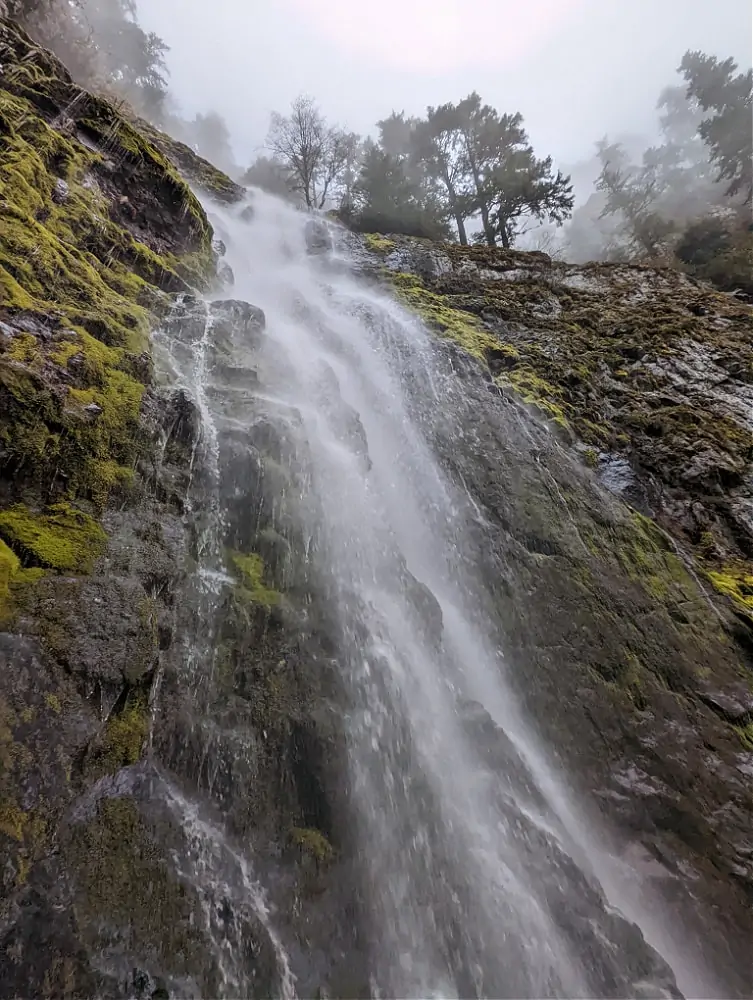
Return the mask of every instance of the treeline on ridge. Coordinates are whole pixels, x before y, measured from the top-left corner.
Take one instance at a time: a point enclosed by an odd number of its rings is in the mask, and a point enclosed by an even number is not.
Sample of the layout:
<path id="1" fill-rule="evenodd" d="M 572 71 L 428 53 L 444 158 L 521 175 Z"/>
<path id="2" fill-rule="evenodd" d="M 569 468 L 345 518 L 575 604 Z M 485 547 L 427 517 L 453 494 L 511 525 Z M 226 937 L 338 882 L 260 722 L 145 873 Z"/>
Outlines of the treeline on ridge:
<path id="1" fill-rule="evenodd" d="M 640 262 L 679 268 L 729 291 L 753 296 L 753 235 L 751 224 L 753 185 L 753 70 L 740 71 L 735 61 L 688 50 L 678 66 L 679 81 L 661 91 L 657 103 L 656 141 L 642 144 L 633 137 L 601 138 L 590 157 L 568 168 L 555 169 L 552 158 L 535 153 L 520 112 L 499 112 L 474 91 L 461 100 L 427 108 L 422 117 L 395 110 L 376 124 L 374 135 L 364 137 L 328 121 L 312 97 L 298 96 L 286 114 L 272 113 L 265 151 L 245 170 L 236 164 L 230 131 L 223 117 L 211 108 L 187 119 L 169 92 L 166 42 L 140 26 L 136 0 L 0 0 L 0 13 L 16 18 L 39 42 L 55 51 L 82 85 L 109 96 L 199 152 L 242 183 L 258 186 L 307 208 L 330 210 L 352 229 L 545 251 L 574 263 L 592 259 Z"/>

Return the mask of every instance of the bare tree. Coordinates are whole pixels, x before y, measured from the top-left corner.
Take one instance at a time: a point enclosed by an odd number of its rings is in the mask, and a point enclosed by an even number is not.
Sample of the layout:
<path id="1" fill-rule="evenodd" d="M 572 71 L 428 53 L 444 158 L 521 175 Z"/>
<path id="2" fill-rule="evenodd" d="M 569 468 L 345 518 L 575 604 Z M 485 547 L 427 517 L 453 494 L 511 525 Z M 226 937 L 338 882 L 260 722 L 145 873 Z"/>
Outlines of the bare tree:
<path id="1" fill-rule="evenodd" d="M 289 170 L 293 189 L 300 192 L 308 208 L 322 208 L 333 187 L 343 172 L 352 156 L 355 137 L 336 126 L 329 126 L 311 97 L 300 96 L 293 101 L 288 117 L 273 111 L 266 145 Z"/>

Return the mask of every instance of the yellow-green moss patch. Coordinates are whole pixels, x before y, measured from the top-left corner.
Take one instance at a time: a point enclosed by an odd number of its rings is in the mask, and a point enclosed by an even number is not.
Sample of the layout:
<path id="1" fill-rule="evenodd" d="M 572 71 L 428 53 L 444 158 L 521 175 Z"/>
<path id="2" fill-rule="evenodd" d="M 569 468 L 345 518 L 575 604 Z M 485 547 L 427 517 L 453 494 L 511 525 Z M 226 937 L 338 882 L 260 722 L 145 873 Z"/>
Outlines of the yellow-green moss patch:
<path id="1" fill-rule="evenodd" d="M 32 584 L 44 574 L 44 570 L 38 568 L 26 569 L 22 568 L 20 560 L 14 551 L 0 538 L 0 627 L 4 626 L 13 618 L 16 604 L 14 597 L 14 592 L 26 585 Z"/>
<path id="2" fill-rule="evenodd" d="M 693 593 L 696 588 L 686 568 L 672 549 L 671 543 L 660 527 L 652 520 L 636 511 L 631 511 L 630 518 L 632 529 L 621 533 L 616 550 L 618 560 L 630 578 L 639 583 L 654 597 L 660 600 L 668 599 L 674 592 L 678 595 Z"/>
<path id="3" fill-rule="evenodd" d="M 568 422 L 565 413 L 562 392 L 544 379 L 538 376 L 531 367 L 520 365 L 495 377 L 495 383 L 501 387 L 509 387 L 526 403 L 535 407 L 546 417 L 562 428 L 568 428 Z"/>
<path id="4" fill-rule="evenodd" d="M 146 696 L 140 692 L 134 692 L 129 697 L 123 710 L 109 718 L 103 731 L 92 750 L 92 763 L 89 771 L 94 775 L 113 774 L 122 768 L 137 763 L 142 757 L 149 730 L 148 706 Z"/>
<path id="5" fill-rule="evenodd" d="M 731 599 L 736 606 L 753 617 L 753 567 L 742 564 L 736 564 L 708 571 L 707 575 L 716 590 Z"/>
<path id="6" fill-rule="evenodd" d="M 420 316 L 429 327 L 442 335 L 455 341 L 470 354 L 486 362 L 486 351 L 497 351 L 501 345 L 499 339 L 484 329 L 481 323 L 467 312 L 449 306 L 445 297 L 428 290 L 419 277 L 409 273 L 385 271 L 386 275 L 394 286 L 401 301 Z"/>
<path id="7" fill-rule="evenodd" d="M 745 726 L 733 726 L 743 746 L 748 752 L 753 753 L 753 723 L 750 723 Z"/>
<path id="8" fill-rule="evenodd" d="M 281 599 L 281 593 L 267 586 L 264 581 L 265 566 L 262 557 L 256 553 L 246 554 L 232 552 L 231 557 L 232 568 L 239 578 L 241 593 L 246 600 L 269 607 L 278 604 Z"/>
<path id="9" fill-rule="evenodd" d="M 58 503 L 50 507 L 46 513 L 38 514 L 19 504 L 0 512 L 0 534 L 25 565 L 48 568 L 62 572 L 89 573 L 103 549 L 107 537 L 100 525 L 89 515 L 66 503 Z"/>
<path id="10" fill-rule="evenodd" d="M 371 233 L 365 233 L 364 240 L 368 249 L 383 256 L 388 254 L 396 248 L 395 242 L 379 234 Z"/>
<path id="11" fill-rule="evenodd" d="M 334 850 L 324 834 L 317 829 L 293 827 L 290 836 L 291 842 L 305 854 L 313 858 L 319 866 L 331 862 L 334 856 Z"/>

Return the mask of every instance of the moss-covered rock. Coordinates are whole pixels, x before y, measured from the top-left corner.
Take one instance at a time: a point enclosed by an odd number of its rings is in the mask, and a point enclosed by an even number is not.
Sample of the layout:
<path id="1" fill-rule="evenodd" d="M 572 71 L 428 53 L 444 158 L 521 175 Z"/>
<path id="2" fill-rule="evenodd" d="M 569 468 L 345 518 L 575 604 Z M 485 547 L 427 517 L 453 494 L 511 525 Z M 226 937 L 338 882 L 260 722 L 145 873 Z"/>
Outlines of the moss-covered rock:
<path id="1" fill-rule="evenodd" d="M 196 153 L 192 148 L 161 131 L 142 119 L 137 119 L 136 124 L 140 132 L 150 140 L 176 167 L 188 181 L 217 201 L 231 204 L 240 201 L 244 196 L 246 189 L 234 181 L 208 161 Z"/>
<path id="2" fill-rule="evenodd" d="M 615 485 L 642 510 L 658 519 L 693 557 L 697 572 L 746 616 L 745 592 L 735 583 L 753 574 L 753 368 L 752 307 L 673 271 L 617 264 L 594 264 L 576 267 L 550 260 L 545 254 L 439 244 L 402 236 L 366 237 L 363 244 L 378 263 L 373 272 L 391 283 L 400 299 L 433 329 L 482 362 L 497 387 L 537 411 L 608 485 Z M 629 477 L 612 472 L 622 463 L 631 470 Z M 735 567 L 732 578 L 724 570 L 729 563 Z"/>
<path id="3" fill-rule="evenodd" d="M 92 517 L 66 503 L 57 503 L 44 514 L 34 514 L 21 504 L 0 512 L 0 533 L 27 566 L 35 566 L 65 572 L 81 573 L 91 571 L 97 558 L 102 552 L 106 538 L 104 531 Z"/>
<path id="4" fill-rule="evenodd" d="M 271 607 L 279 603 L 281 599 L 281 594 L 264 583 L 265 569 L 262 557 L 256 553 L 245 554 L 233 552 L 231 556 L 232 565 L 240 580 L 239 594 L 243 600 Z"/>
<path id="5" fill-rule="evenodd" d="M 16 485 L 26 485 L 55 498 L 84 496 L 102 508 L 110 496 L 127 491 L 143 447 L 139 427 L 142 398 L 152 376 L 148 352 L 150 324 L 170 306 L 164 293 L 207 287 L 214 274 L 211 228 L 200 205 L 179 172 L 147 136 L 106 101 L 77 87 L 64 67 L 49 53 L 37 47 L 15 23 L 0 19 L 3 70 L 0 87 L 0 464 Z"/>

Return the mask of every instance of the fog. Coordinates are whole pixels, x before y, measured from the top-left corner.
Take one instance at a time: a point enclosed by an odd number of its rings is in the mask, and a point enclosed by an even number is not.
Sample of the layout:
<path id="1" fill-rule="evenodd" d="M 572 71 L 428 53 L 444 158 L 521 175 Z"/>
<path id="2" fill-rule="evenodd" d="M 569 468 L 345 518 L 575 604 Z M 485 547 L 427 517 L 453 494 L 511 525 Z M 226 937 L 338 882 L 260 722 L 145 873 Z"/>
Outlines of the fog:
<path id="1" fill-rule="evenodd" d="M 278 0 L 261 6 L 242 0 L 138 0 L 139 18 L 145 29 L 157 32 L 171 47 L 167 56 L 171 91 L 186 116 L 216 108 L 228 121 L 238 162 L 249 163 L 264 145 L 271 109 L 285 111 L 299 92 L 314 96 L 327 116 L 364 135 L 373 131 L 374 122 L 394 108 L 418 115 L 428 106 L 458 99 L 474 89 L 500 110 L 522 111 L 534 147 L 566 165 L 589 154 L 600 135 L 627 132 L 650 134 L 656 126 L 656 97 L 672 77 L 685 49 L 697 49 L 750 66 L 752 23 L 751 0 L 634 0 L 630 3 L 599 0 L 404 0 L 382 0 L 377 4 L 359 4 L 349 0 Z"/>

